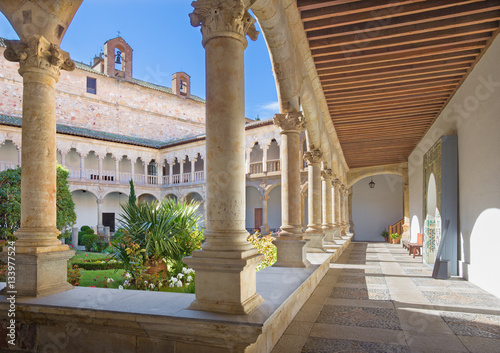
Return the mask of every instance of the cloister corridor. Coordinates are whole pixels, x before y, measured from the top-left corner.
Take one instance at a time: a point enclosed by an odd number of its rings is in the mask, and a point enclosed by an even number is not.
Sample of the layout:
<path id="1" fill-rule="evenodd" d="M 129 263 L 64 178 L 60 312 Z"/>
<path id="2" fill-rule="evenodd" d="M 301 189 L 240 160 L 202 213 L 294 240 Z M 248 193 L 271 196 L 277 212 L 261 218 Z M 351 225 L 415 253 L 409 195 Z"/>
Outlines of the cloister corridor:
<path id="1" fill-rule="evenodd" d="M 352 242 L 336 262 L 330 264 L 330 269 L 284 333 L 272 352 L 277 353 L 370 352 L 498 352 L 500 345 L 500 300 L 469 282 L 455 278 L 445 281 L 431 278 L 431 268 L 423 264 L 421 257 L 412 258 L 399 244 Z"/>

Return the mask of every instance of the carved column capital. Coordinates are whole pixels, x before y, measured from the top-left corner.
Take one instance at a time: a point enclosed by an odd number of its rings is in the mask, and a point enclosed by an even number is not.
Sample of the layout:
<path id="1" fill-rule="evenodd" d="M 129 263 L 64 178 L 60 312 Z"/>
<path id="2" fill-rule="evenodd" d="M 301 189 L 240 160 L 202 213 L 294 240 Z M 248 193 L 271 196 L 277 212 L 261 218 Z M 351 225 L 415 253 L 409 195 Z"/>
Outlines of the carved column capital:
<path id="1" fill-rule="evenodd" d="M 57 44 L 53 44 L 40 35 L 35 35 L 25 40 L 6 40 L 7 48 L 3 54 L 8 61 L 19 62 L 20 66 L 19 72 L 21 76 L 26 72 L 41 70 L 55 78 L 56 82 L 59 78 L 61 69 L 71 71 L 75 69 L 75 65 L 66 51 L 61 50 Z"/>
<path id="2" fill-rule="evenodd" d="M 290 113 L 276 114 L 275 115 L 272 122 L 280 128 L 282 134 L 285 133 L 294 132 L 299 133 L 305 129 L 305 120 L 303 116 L 302 112 L 288 112 Z"/>
<path id="3" fill-rule="evenodd" d="M 318 149 L 313 149 L 315 150 L 305 152 L 304 154 L 304 158 L 308 163 L 308 165 L 317 164 L 321 162 L 323 156 L 322 152 Z"/>
<path id="4" fill-rule="evenodd" d="M 217 37 L 230 37 L 240 40 L 246 47 L 246 34 L 254 41 L 257 39 L 259 33 L 256 29 L 254 23 L 257 21 L 249 14 L 248 9 L 243 0 L 197 0 L 192 3 L 194 10 L 190 15 L 191 25 L 195 27 L 201 26 L 201 30 L 203 37 L 203 47 L 211 39 Z"/>
<path id="5" fill-rule="evenodd" d="M 325 169 L 321 171 L 321 175 L 322 179 L 327 181 L 332 179 L 333 175 L 332 170 L 330 169 Z"/>

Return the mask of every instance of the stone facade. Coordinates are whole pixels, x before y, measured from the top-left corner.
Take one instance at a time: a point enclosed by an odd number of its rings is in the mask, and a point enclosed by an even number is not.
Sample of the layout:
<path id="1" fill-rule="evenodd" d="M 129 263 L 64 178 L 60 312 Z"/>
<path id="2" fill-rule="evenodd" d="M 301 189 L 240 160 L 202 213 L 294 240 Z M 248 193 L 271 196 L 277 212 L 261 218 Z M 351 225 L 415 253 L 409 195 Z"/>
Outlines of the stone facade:
<path id="1" fill-rule="evenodd" d="M 117 133 L 130 136 L 166 141 L 204 133 L 205 127 L 205 104 L 203 100 L 195 96 L 176 95 L 168 88 L 133 79 L 128 80 L 112 77 L 94 70 L 90 66 L 80 63 L 76 63 L 76 70 L 69 72 L 62 72 L 56 90 L 56 118 L 58 123 L 91 129 L 109 133 Z M 2 98 L 0 104 L 0 113 L 7 115 L 22 117 L 22 77 L 17 73 L 18 67 L 17 63 L 6 61 L 3 56 L 5 48 L 0 46 L 0 94 Z M 96 80 L 96 94 L 87 92 L 87 78 L 92 78 Z"/>

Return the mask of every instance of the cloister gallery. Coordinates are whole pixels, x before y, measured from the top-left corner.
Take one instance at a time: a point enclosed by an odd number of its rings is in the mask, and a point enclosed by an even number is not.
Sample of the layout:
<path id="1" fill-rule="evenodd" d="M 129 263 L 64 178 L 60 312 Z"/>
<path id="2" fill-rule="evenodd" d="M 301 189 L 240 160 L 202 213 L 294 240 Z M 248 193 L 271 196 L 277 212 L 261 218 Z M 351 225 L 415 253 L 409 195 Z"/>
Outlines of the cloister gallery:
<path id="1" fill-rule="evenodd" d="M 400 220 L 403 241 L 415 243 L 423 233 L 422 260 L 439 279 L 460 278 L 499 298 L 500 284 L 495 269 L 499 268 L 500 226 L 500 138 L 500 47 L 499 32 L 500 4 L 496 1 L 440 1 L 194 0 L 190 23 L 201 28 L 206 65 L 206 100 L 191 94 L 189 74 L 180 71 L 172 75 L 172 89 L 136 79 L 133 75 L 132 47 L 120 36 L 108 40 L 91 65 L 76 62 L 59 46 L 82 0 L 1 0 L 0 9 L 19 36 L 19 40 L 0 39 L 0 158 L 0 171 L 22 165 L 21 226 L 16 233 L 16 284 L 19 351 L 76 352 L 271 352 L 303 306 L 319 289 L 331 266 L 356 242 L 379 241 L 381 229 Z M 129 180 L 133 180 L 140 200 L 149 201 L 170 198 L 201 201 L 205 239 L 201 249 L 183 261 L 196 271 L 196 294 L 168 293 L 73 287 L 66 282 L 67 262 L 75 252 L 56 238 L 55 163 L 66 166 L 77 213 L 77 228 L 86 225 L 114 232 L 121 203 L 127 200 Z M 271 120 L 253 121 L 244 118 L 244 52 L 250 40 L 266 40 L 281 107 Z M 245 238 L 256 227 L 264 233 L 276 232 L 277 263 L 256 273 L 261 257 Z M 5 328 L 8 324 L 9 298 L 3 295 L 0 308 Z M 257 20 L 262 33 L 255 30 Z"/>

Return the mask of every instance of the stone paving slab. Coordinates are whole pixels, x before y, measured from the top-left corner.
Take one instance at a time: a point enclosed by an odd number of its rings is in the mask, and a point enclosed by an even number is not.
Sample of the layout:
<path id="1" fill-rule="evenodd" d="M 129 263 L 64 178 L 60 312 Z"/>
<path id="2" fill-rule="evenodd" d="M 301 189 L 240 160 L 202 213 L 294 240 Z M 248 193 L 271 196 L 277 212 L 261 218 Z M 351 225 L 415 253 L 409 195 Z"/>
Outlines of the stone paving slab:
<path id="1" fill-rule="evenodd" d="M 329 271 L 318 287 L 319 291 L 304 305 L 272 352 L 277 353 L 384 352 L 463 352 L 500 353 L 500 299 L 488 293 L 471 283 L 462 279 L 438 280 L 431 278 L 432 268 L 422 263 L 422 257 L 412 258 L 401 246 L 384 243 L 352 243 L 335 263 L 331 263 Z"/>

